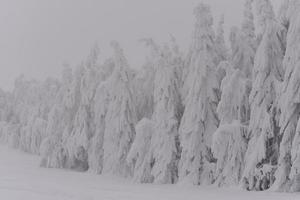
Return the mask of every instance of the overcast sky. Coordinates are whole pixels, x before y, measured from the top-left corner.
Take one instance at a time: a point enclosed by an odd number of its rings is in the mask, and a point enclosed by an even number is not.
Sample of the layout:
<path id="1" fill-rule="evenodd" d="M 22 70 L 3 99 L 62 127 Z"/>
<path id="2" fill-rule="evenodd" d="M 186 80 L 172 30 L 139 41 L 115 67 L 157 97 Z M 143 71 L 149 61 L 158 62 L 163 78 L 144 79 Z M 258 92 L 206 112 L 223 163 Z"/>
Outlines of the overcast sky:
<path id="1" fill-rule="evenodd" d="M 23 73 L 28 78 L 44 79 L 48 76 L 60 77 L 62 63 L 66 62 L 75 65 L 84 59 L 95 42 L 99 44 L 101 51 L 101 60 L 109 56 L 111 52 L 109 46 L 110 40 L 118 40 L 125 50 L 126 55 L 132 67 L 139 67 L 143 62 L 145 55 L 145 47 L 138 42 L 139 38 L 151 37 L 160 42 L 168 41 L 170 34 L 174 35 L 184 50 L 189 45 L 194 21 L 192 13 L 193 7 L 202 0 L 0 0 L 0 87 L 6 90 L 12 89 L 16 77 Z M 225 16 L 226 30 L 233 25 L 240 25 L 243 10 L 243 0 L 203 0 L 211 5 L 215 17 L 215 23 L 223 12 Z M 274 4 L 277 11 L 280 0 L 271 0 Z"/>

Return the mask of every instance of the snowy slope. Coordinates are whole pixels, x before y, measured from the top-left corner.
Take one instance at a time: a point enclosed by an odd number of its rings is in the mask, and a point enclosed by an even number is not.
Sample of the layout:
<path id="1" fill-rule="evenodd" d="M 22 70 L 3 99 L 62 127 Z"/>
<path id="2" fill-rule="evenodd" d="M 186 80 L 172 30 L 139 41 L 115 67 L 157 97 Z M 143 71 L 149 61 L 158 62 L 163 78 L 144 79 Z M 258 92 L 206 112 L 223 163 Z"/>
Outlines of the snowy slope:
<path id="1" fill-rule="evenodd" d="M 198 187 L 194 186 L 188 187 L 181 187 L 174 185 L 146 185 L 134 184 L 124 179 L 101 176 L 97 176 L 86 173 L 79 173 L 55 169 L 47 169 L 39 168 L 39 157 L 29 155 L 0 145 L 0 199 L 11 200 L 155 200 L 179 200 L 188 198 L 190 200 L 208 199 L 211 200 L 227 200 L 254 199 L 291 200 L 300 199 L 300 194 L 288 194 L 260 192 L 248 192 L 237 189 L 217 189 L 213 187 Z"/>

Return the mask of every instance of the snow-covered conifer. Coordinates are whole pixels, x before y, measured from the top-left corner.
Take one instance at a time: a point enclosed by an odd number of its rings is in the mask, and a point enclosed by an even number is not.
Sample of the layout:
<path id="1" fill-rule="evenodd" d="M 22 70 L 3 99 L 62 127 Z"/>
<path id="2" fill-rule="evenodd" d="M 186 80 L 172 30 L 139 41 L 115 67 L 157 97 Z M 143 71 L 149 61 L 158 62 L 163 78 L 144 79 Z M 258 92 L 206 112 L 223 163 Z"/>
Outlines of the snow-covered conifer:
<path id="1" fill-rule="evenodd" d="M 252 6 L 253 0 L 245 0 L 244 11 L 244 15 L 242 25 L 242 29 L 241 27 L 242 32 L 250 44 L 255 45 L 255 46 L 252 47 L 256 47 L 255 41 L 255 31 L 254 18 L 252 10 Z"/>
<path id="2" fill-rule="evenodd" d="M 122 49 L 117 42 L 112 42 L 112 46 L 114 50 L 114 56 L 115 68 L 113 73 L 107 81 L 106 85 L 109 97 L 109 102 L 105 118 L 104 144 L 103 173 L 115 174 L 125 176 L 130 176 L 132 173 L 132 166 L 127 165 L 126 158 L 135 136 L 135 131 L 134 127 L 137 122 L 137 114 L 134 93 L 132 84 L 133 76 L 132 70 L 129 67 Z"/>
<path id="3" fill-rule="evenodd" d="M 226 67 L 226 75 L 222 82 L 221 88 L 222 94 L 220 102 L 217 109 L 218 116 L 220 120 L 220 125 L 213 136 L 212 148 L 212 152 L 216 161 L 215 181 L 214 183 L 219 186 L 226 185 L 237 185 L 241 179 L 245 164 L 244 161 L 244 156 L 247 149 L 247 124 L 249 119 L 250 109 L 248 100 L 248 96 L 250 88 L 250 81 L 245 78 L 241 70 L 235 69 L 229 63 Z"/>
<path id="4" fill-rule="evenodd" d="M 62 74 L 62 84 L 56 96 L 55 102 L 48 115 L 48 120 L 45 137 L 43 139 L 41 147 L 41 153 L 42 157 L 41 162 L 41 166 L 46 167 L 56 167 L 61 168 L 66 167 L 71 165 L 66 163 L 68 159 L 69 161 L 69 157 L 67 149 L 64 145 L 64 139 L 68 138 L 70 133 L 72 129 L 72 124 L 78 105 L 78 86 L 79 81 L 78 79 L 80 72 L 79 67 L 74 74 L 70 66 L 65 65 Z"/>
<path id="5" fill-rule="evenodd" d="M 93 101 L 94 105 L 93 109 L 94 115 L 94 119 L 95 127 L 93 137 L 90 139 L 88 153 L 89 171 L 95 173 L 101 173 L 103 168 L 103 153 L 104 155 L 103 147 L 105 127 L 105 118 L 109 102 L 109 98 L 107 89 L 105 86 L 105 82 L 111 75 L 114 69 L 115 64 L 114 64 L 113 60 L 109 59 L 104 62 L 104 63 L 100 68 L 98 74 L 99 84 L 96 89 Z"/>
<path id="6" fill-rule="evenodd" d="M 150 151 L 151 143 L 151 139 L 155 132 L 155 124 L 150 120 L 146 118 L 145 118 L 138 122 L 138 123 L 135 128 L 136 132 L 136 136 L 134 140 L 133 144 L 129 152 L 127 157 L 127 161 L 128 163 L 132 163 L 134 166 L 134 172 L 133 177 L 134 181 L 141 183 L 153 183 L 154 181 L 154 177 L 151 173 L 151 170 L 153 166 L 153 163 L 151 163 L 151 158 L 152 154 Z"/>
<path id="7" fill-rule="evenodd" d="M 154 177 L 154 181 L 158 183 L 173 183 L 177 181 L 177 174 L 178 146 L 177 142 L 179 121 L 181 116 L 181 102 L 179 88 L 180 90 L 180 81 L 176 70 L 176 66 L 172 61 L 172 52 L 166 45 L 162 50 L 158 62 L 157 71 L 155 75 L 154 98 L 154 111 L 152 119 L 155 124 L 155 132 L 152 138 L 151 145 L 151 149 L 153 152 L 152 159 L 153 165 L 152 170 L 152 174 Z"/>
<path id="8" fill-rule="evenodd" d="M 145 39 L 143 40 L 151 49 L 151 62 L 154 70 L 153 91 L 150 95 L 153 95 L 153 115 L 150 120 L 143 119 L 137 127 L 139 130 L 136 140 L 134 141 L 133 148 L 129 157 L 129 161 L 137 159 L 135 168 L 134 177 L 139 181 L 145 182 L 168 183 L 173 183 L 177 181 L 177 167 L 179 150 L 178 135 L 178 128 L 182 110 L 180 93 L 181 83 L 181 70 L 182 65 L 181 58 L 178 47 L 172 38 L 172 48 L 166 45 L 162 47 L 158 45 L 151 39 Z M 139 146 L 141 141 L 147 141 L 147 146 L 142 148 L 136 148 Z M 143 150 L 149 147 L 149 149 L 144 156 Z M 141 128 L 148 133 L 147 135 L 143 134 Z M 152 129 L 147 131 L 144 128 Z"/>
<path id="9" fill-rule="evenodd" d="M 228 56 L 228 52 L 226 46 L 224 36 L 224 15 L 221 15 L 220 20 L 218 24 L 218 25 L 216 33 L 216 39 L 217 51 L 219 55 L 221 61 L 222 60 L 226 60 Z"/>
<path id="10" fill-rule="evenodd" d="M 278 154 L 279 130 L 278 118 L 279 114 L 277 107 L 277 103 L 279 92 L 280 83 L 282 82 L 284 73 L 282 64 L 285 51 L 285 46 L 286 32 L 285 28 L 275 21 L 270 2 L 266 0 L 257 1 L 259 17 L 261 21 L 266 26 L 264 30 L 262 39 L 257 51 L 253 73 L 253 87 L 250 95 L 251 115 L 249 130 L 251 139 L 250 139 L 246 156 L 246 167 L 244 173 L 244 179 L 247 179 L 247 184 L 249 189 L 263 190 L 269 188 L 272 184 L 272 173 L 266 177 L 262 171 L 266 165 L 273 166 L 277 164 Z M 264 181 L 267 177 L 267 182 Z"/>
<path id="11" fill-rule="evenodd" d="M 251 79 L 252 75 L 253 66 L 254 62 L 255 50 L 252 44 L 248 42 L 249 40 L 237 27 L 233 27 L 231 30 L 230 36 L 231 50 L 232 50 L 231 57 L 231 63 L 233 64 L 234 68 L 240 69 L 243 73 L 245 77 Z"/>
<path id="12" fill-rule="evenodd" d="M 285 71 L 284 78 L 279 103 L 279 107 L 281 111 L 280 120 L 280 136 L 281 138 L 277 171 L 275 175 L 276 180 L 272 189 L 274 190 L 289 191 L 300 191 L 299 182 L 299 115 L 300 117 L 299 108 L 299 57 L 298 53 L 300 48 L 299 32 L 300 28 L 299 24 L 300 18 L 299 12 L 300 10 L 300 2 L 292 0 L 290 1 L 286 1 L 282 8 L 282 13 L 281 17 L 283 25 L 288 28 L 287 39 L 287 47 L 283 63 Z"/>
<path id="13" fill-rule="evenodd" d="M 99 49 L 96 44 L 92 49 L 89 56 L 84 64 L 84 69 L 80 83 L 80 104 L 77 111 L 75 115 L 73 127 L 69 138 L 68 136 L 66 147 L 68 145 L 70 157 L 74 156 L 74 159 L 77 160 L 77 163 L 81 163 L 81 170 L 88 170 L 88 159 L 84 157 L 84 160 L 78 160 L 76 155 L 79 150 L 83 152 L 88 156 L 88 151 L 90 147 L 91 140 L 95 133 L 95 120 L 94 103 L 94 99 L 97 87 L 99 85 L 100 77 L 98 77 L 98 71 L 99 66 L 97 64 L 98 59 Z"/>
<path id="14" fill-rule="evenodd" d="M 187 80 L 190 83 L 184 83 L 190 86 L 188 94 L 185 100 L 185 110 L 181 122 L 179 130 L 180 140 L 182 149 L 180 162 L 178 167 L 179 173 L 179 182 L 183 183 L 184 182 L 191 184 L 210 184 L 213 180 L 212 174 L 213 170 L 213 165 L 210 158 L 210 151 L 212 135 L 216 130 L 219 124 L 219 121 L 216 112 L 219 96 L 219 82 L 217 79 L 216 70 L 218 62 L 215 46 L 213 28 L 212 30 L 213 18 L 209 6 L 204 4 L 200 4 L 195 8 L 194 12 L 196 19 L 195 30 L 191 50 L 191 56 L 189 70 L 189 76 Z"/>

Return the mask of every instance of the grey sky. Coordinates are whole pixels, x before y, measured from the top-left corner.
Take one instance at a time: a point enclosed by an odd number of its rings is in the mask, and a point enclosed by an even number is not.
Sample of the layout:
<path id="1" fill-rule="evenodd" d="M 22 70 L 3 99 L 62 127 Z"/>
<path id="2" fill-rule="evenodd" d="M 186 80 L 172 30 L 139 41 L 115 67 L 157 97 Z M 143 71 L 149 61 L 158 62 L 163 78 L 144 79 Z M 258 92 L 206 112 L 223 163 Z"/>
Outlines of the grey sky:
<path id="1" fill-rule="evenodd" d="M 29 78 L 43 79 L 48 76 L 60 76 L 63 61 L 74 65 L 79 63 L 88 53 L 91 46 L 97 41 L 101 50 L 101 60 L 111 54 L 109 46 L 110 40 L 118 40 L 124 48 L 130 64 L 135 68 L 142 64 L 146 50 L 137 40 L 144 37 L 152 37 L 160 42 L 168 41 L 170 33 L 177 38 L 179 44 L 185 49 L 189 45 L 194 19 L 192 13 L 193 7 L 202 0 L 0 0 L 0 87 L 7 90 L 13 87 L 14 79 L 22 73 Z M 225 14 L 226 29 L 231 26 L 240 24 L 243 10 L 243 0 L 203 0 L 211 5 L 216 23 L 221 13 Z M 277 11 L 280 0 L 272 0 Z"/>

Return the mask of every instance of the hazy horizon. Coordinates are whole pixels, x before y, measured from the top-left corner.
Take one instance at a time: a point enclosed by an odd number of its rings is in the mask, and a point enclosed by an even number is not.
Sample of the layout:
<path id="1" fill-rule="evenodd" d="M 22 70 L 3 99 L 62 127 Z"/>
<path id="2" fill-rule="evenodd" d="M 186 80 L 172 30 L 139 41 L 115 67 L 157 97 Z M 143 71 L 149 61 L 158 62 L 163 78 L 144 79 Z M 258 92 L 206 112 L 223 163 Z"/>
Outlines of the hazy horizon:
<path id="1" fill-rule="evenodd" d="M 79 64 L 87 55 L 93 44 L 97 42 L 100 48 L 100 60 L 106 59 L 112 53 L 109 44 L 111 40 L 119 41 L 125 52 L 131 67 L 136 68 L 143 64 L 146 50 L 137 40 L 146 37 L 151 37 L 160 43 L 168 42 L 170 34 L 174 35 L 183 50 L 190 44 L 194 21 L 192 10 L 202 0 L 156 0 L 152 1 L 142 0 L 130 0 L 126 1 L 118 0 L 53 0 L 49 1 L 43 0 L 0 0 L 0 25 L 2 29 L 0 40 L 0 88 L 7 90 L 12 89 L 16 77 L 23 73 L 27 78 L 42 80 L 49 76 L 59 77 L 62 69 L 62 63 L 66 62 L 73 66 Z M 205 0 L 210 5 L 215 18 L 213 22 L 217 23 L 221 14 L 225 14 L 225 30 L 227 33 L 230 26 L 240 26 L 243 10 L 244 1 L 228 0 Z M 280 0 L 272 0 L 276 13 Z"/>

